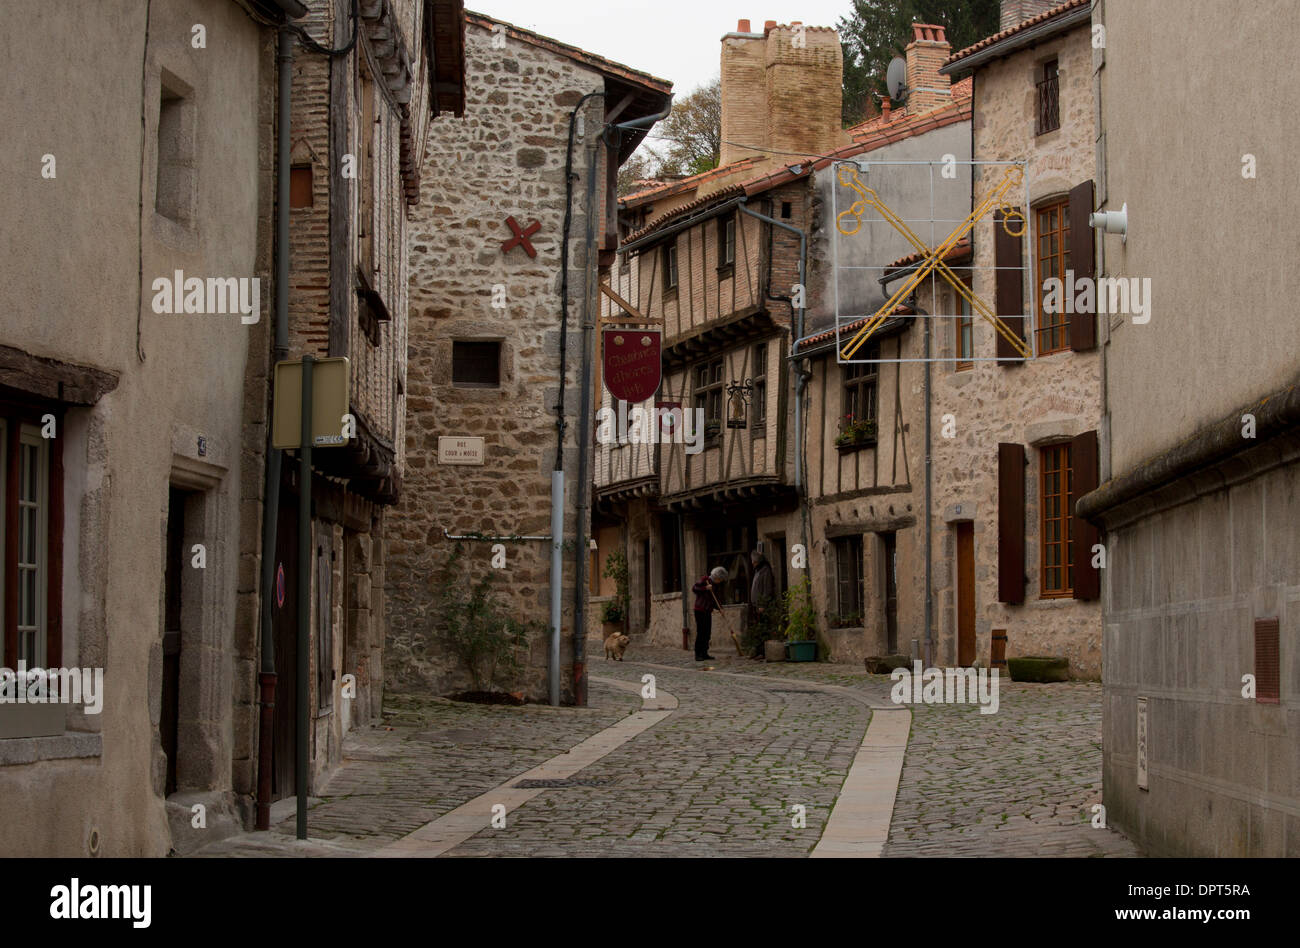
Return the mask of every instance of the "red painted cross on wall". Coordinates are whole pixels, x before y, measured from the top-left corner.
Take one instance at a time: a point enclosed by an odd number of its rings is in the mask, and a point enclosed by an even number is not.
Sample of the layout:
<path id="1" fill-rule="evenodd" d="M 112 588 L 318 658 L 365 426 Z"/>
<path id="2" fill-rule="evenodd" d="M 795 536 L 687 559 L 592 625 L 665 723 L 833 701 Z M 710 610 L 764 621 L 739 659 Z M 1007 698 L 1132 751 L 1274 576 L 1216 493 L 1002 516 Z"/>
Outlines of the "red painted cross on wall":
<path id="1" fill-rule="evenodd" d="M 511 238 L 503 242 L 502 249 L 504 255 L 516 246 L 522 246 L 530 258 L 536 258 L 536 251 L 528 238 L 540 230 L 541 224 L 535 220 L 529 224 L 526 229 L 522 229 L 513 216 L 508 216 L 506 222 L 514 234 Z"/>

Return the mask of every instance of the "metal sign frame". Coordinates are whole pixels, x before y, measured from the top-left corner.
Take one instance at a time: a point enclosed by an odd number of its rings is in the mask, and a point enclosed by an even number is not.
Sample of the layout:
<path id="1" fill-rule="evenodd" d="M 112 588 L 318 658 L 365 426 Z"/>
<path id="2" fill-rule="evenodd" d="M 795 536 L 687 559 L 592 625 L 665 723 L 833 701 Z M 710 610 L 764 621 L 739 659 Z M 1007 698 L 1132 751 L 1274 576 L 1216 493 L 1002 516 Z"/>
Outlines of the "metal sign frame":
<path id="1" fill-rule="evenodd" d="M 836 360 L 840 364 L 1023 362 L 1037 357 L 1037 342 L 1033 324 L 1033 305 L 1027 317 L 1029 330 L 1021 340 L 973 290 L 957 279 L 943 257 L 994 211 L 1012 211 L 1011 192 L 1016 191 L 1023 201 L 1017 216 L 1021 222 L 1019 231 L 1008 225 L 1015 217 L 991 225 L 1005 227 L 1008 233 L 1028 241 L 1019 269 L 1023 283 L 1033 264 L 1027 160 L 1012 161 L 889 161 L 843 160 L 832 163 L 831 231 Z M 900 303 L 928 279 L 933 292 L 940 277 L 971 304 L 971 313 L 915 314 L 914 318 L 947 319 L 979 316 L 1023 354 L 1011 357 L 939 356 L 927 358 L 857 358 L 859 352 Z M 888 265 L 870 266 L 841 265 L 839 241 L 858 235 L 863 225 L 883 225 L 901 234 L 923 256 L 911 274 L 900 278 L 902 284 L 875 313 L 844 313 L 840 295 L 841 271 L 874 271 L 883 277 Z M 873 167 L 918 166 L 927 168 L 930 187 L 930 217 L 908 220 L 896 214 L 878 194 L 862 182 Z M 949 167 L 954 165 L 972 168 L 988 167 L 1005 169 L 964 219 L 939 219 L 935 212 L 935 166 Z M 841 199 L 841 188 L 853 192 L 856 198 L 845 207 Z M 970 271 L 997 271 L 997 266 L 975 267 L 972 259 Z M 851 332 L 844 327 L 866 319 L 865 325 Z M 917 234 L 912 226 L 928 230 L 928 241 Z M 856 223 L 850 230 L 843 222 L 846 218 Z M 940 240 L 939 226 L 947 236 Z M 877 216 L 866 216 L 873 209 Z"/>

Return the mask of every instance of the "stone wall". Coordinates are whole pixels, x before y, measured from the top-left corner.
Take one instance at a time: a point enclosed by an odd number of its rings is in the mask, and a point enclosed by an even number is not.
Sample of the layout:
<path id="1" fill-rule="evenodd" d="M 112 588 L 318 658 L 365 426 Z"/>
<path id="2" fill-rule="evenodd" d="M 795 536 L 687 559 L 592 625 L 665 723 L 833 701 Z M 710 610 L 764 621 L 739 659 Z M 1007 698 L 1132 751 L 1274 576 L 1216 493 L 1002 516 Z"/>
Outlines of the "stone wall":
<path id="1" fill-rule="evenodd" d="M 568 306 L 567 375 L 560 380 L 560 247 L 565 208 L 565 154 L 570 114 L 583 94 L 603 90 L 602 76 L 568 59 L 510 37 L 503 48 L 494 48 L 490 30 L 471 22 L 466 37 L 467 117 L 440 117 L 433 123 L 422 175 L 423 197 L 411 224 L 411 322 L 407 392 L 407 473 L 403 495 L 389 528 L 387 583 L 391 623 L 385 659 L 390 686 L 442 693 L 468 687 L 468 676 L 439 639 L 437 579 L 452 550 L 443 530 L 454 534 L 549 535 L 552 473 L 556 455 L 556 410 L 561 384 L 565 385 L 565 536 L 574 536 L 577 501 L 577 421 L 581 360 L 581 313 L 589 290 L 595 289 L 583 256 L 587 155 L 604 115 L 599 98 L 585 104 L 586 137 L 575 151 Z M 550 544 L 544 540 L 507 544 L 505 569 L 495 570 L 497 585 L 513 617 L 550 624 Z M 493 340 L 501 342 L 500 387 L 462 388 L 452 383 L 452 348 L 455 340 Z M 547 630 L 531 636 L 522 681 L 505 683 L 538 701 L 547 699 Z M 572 702 L 573 553 L 564 556 L 562 673 L 563 702 Z M 484 437 L 484 465 L 450 465 L 439 463 L 438 436 Z M 539 221 L 534 260 L 519 245 L 503 255 L 502 245 L 511 235 L 507 215 L 524 227 Z M 465 561 L 476 576 L 491 571 L 492 543 L 468 541 Z M 505 287 L 506 307 L 493 307 L 493 286 Z M 589 631 L 588 654 L 599 648 L 599 628 Z"/>
<path id="2" fill-rule="evenodd" d="M 977 661 L 989 664 L 993 629 L 1007 630 L 1007 656 L 1046 654 L 1067 656 L 1072 677 L 1096 679 L 1101 675 L 1101 626 L 1099 602 L 1042 597 L 1040 567 L 1039 448 L 1101 427 L 1100 357 L 1097 350 L 1081 352 L 1065 350 L 1018 365 L 976 361 L 971 369 L 960 370 L 952 363 L 936 366 L 933 422 L 935 549 L 946 553 L 936 560 L 939 661 L 956 662 L 956 633 L 952 586 L 955 556 L 954 524 L 967 520 L 974 524 Z M 1096 177 L 1090 31 L 1084 26 L 982 68 L 975 81 L 974 158 L 979 161 L 1027 160 L 1027 196 L 1030 207 L 1046 199 L 1064 197 L 1073 186 Z M 1026 449 L 1026 591 L 1023 605 L 998 602 L 997 444 L 1018 443 Z M 1035 79 L 1043 61 L 1056 57 L 1060 67 L 1060 129 L 1035 136 Z M 987 219 L 974 230 L 973 291 L 990 305 L 995 301 L 992 225 Z M 989 360 L 996 355 L 996 336 L 985 320 L 974 319 L 975 357 Z M 1004 167 L 979 168 L 974 185 L 978 202 L 1004 173 Z M 1031 276 L 1025 286 L 1025 312 L 1034 313 L 1035 281 Z M 944 438 L 940 418 L 952 414 L 956 436 Z M 944 288 L 943 312 L 956 312 L 951 292 Z M 1007 200 L 1024 207 L 1026 191 L 1017 188 Z M 943 345 L 952 346 L 951 323 L 941 328 Z M 1034 251 L 1032 218 L 1023 253 Z M 1037 324 L 1034 316 L 1025 318 L 1027 329 Z"/>

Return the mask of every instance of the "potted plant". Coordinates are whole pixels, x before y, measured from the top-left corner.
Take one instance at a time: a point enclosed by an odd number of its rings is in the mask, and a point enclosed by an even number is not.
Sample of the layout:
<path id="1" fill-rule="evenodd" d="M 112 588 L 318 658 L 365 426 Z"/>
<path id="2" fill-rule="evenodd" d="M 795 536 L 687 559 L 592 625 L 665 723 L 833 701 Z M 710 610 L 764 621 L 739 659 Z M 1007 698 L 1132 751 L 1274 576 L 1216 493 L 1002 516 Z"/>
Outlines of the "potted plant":
<path id="1" fill-rule="evenodd" d="M 629 572 L 626 555 L 620 550 L 608 555 L 604 570 L 604 577 L 616 580 L 616 596 L 602 607 L 602 625 L 605 639 L 615 632 L 623 632 L 628 615 L 629 595 Z"/>
<path id="2" fill-rule="evenodd" d="M 806 581 L 790 587 L 785 594 L 785 631 L 787 661 L 815 661 L 817 657 L 817 612 L 812 600 L 810 584 Z"/>
<path id="3" fill-rule="evenodd" d="M 877 422 L 873 419 L 858 419 L 852 414 L 847 414 L 842 417 L 840 425 L 840 431 L 835 440 L 836 447 L 843 449 L 850 449 L 865 445 L 875 444 L 877 435 Z"/>
<path id="4" fill-rule="evenodd" d="M 831 624 L 833 628 L 856 628 L 862 626 L 862 614 L 859 612 L 840 614 L 835 617 Z"/>

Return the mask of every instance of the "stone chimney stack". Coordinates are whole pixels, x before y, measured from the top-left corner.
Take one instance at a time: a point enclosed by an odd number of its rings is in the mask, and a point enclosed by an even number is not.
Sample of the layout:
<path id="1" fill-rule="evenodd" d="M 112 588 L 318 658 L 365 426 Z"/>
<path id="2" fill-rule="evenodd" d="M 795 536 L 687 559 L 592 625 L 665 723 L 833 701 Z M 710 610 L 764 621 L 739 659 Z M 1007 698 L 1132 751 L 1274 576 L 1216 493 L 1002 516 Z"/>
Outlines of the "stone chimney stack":
<path id="1" fill-rule="evenodd" d="M 1001 0 L 999 31 L 1012 28 L 1061 4 L 1065 0 Z"/>
<path id="2" fill-rule="evenodd" d="M 905 49 L 906 67 L 906 82 L 908 89 L 907 109 L 910 115 L 924 112 L 946 104 L 951 100 L 950 78 L 939 71 L 952 52 L 945 34 L 945 28 L 940 25 L 912 23 L 913 39 Z"/>
<path id="3" fill-rule="evenodd" d="M 772 151 L 823 155 L 841 143 L 842 72 L 843 62 L 838 34 L 831 28 L 806 27 L 799 23 L 782 25 L 766 20 L 762 34 L 749 32 L 750 20 L 740 20 L 736 31 L 722 37 L 721 74 L 722 128 L 721 165 L 752 156 L 766 157 L 793 162 L 794 155 L 772 155 Z"/>

